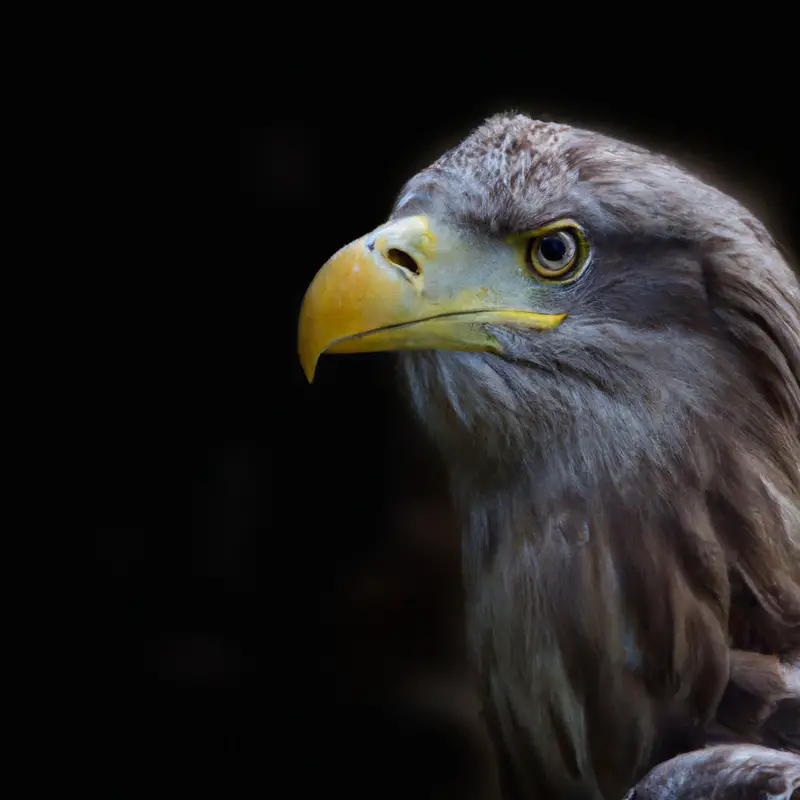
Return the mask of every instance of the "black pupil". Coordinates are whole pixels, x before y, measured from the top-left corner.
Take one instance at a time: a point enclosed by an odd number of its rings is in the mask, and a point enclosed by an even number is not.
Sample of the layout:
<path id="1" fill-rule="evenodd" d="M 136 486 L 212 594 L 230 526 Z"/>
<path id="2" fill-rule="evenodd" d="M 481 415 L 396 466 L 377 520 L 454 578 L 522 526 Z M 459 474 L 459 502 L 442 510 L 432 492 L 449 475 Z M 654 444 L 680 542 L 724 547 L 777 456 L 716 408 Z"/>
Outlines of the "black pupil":
<path id="1" fill-rule="evenodd" d="M 567 251 L 567 247 L 563 240 L 559 237 L 550 236 L 542 237 L 539 250 L 540 254 L 544 260 L 555 262 L 561 261 L 564 257 Z"/>

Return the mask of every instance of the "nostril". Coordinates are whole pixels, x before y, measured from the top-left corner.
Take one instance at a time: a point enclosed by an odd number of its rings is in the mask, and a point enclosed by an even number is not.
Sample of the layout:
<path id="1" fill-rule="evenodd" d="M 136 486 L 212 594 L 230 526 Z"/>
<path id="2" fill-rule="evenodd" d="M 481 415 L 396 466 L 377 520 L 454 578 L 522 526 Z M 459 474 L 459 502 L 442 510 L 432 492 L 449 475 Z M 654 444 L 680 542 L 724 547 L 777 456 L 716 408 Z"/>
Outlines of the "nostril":
<path id="1" fill-rule="evenodd" d="M 420 268 L 414 258 L 406 252 L 396 248 L 391 248 L 385 253 L 388 260 L 397 266 L 407 270 L 418 276 L 420 273 Z"/>

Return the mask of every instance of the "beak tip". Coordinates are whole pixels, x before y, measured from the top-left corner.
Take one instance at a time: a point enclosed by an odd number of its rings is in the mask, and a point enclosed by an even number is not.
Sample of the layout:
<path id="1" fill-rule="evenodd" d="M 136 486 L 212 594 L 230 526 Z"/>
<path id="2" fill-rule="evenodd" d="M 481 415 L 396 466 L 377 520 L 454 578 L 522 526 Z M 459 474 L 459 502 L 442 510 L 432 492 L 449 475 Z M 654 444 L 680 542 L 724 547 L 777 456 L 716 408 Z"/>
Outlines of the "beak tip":
<path id="1" fill-rule="evenodd" d="M 309 384 L 312 384 L 314 377 L 319 356 L 301 347 L 299 350 L 299 359 L 304 374 Z"/>
<path id="2" fill-rule="evenodd" d="M 309 303 L 304 299 L 300 312 L 297 340 L 297 354 L 304 374 L 309 384 L 313 383 L 314 376 L 320 353 L 316 346 L 313 326 L 309 311 Z"/>

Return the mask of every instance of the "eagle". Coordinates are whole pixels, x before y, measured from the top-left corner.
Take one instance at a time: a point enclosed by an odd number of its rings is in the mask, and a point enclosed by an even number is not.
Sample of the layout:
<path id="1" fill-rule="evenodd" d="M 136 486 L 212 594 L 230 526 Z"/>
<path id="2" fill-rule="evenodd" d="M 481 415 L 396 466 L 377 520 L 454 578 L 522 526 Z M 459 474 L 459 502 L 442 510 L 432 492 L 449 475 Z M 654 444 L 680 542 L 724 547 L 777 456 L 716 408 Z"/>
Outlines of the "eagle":
<path id="1" fill-rule="evenodd" d="M 790 797 L 800 782 L 800 287 L 786 256 L 762 222 L 736 200 L 668 157 L 600 133 L 514 113 L 494 115 L 402 187 L 386 223 L 336 252 L 311 281 L 300 308 L 298 351 L 309 382 L 322 354 L 396 351 L 399 385 L 418 422 L 442 457 L 461 531 L 468 646 L 500 766 L 496 797 L 635 798 L 738 796 Z"/>

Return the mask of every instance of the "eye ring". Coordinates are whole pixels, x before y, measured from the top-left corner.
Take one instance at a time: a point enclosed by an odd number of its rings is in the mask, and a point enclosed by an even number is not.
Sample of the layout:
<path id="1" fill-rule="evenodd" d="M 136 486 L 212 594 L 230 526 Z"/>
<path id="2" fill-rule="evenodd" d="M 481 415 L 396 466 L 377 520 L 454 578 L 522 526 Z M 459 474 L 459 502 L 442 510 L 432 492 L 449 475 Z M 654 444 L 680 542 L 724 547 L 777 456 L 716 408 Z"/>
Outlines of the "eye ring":
<path id="1" fill-rule="evenodd" d="M 569 230 L 561 229 L 546 232 L 531 238 L 526 251 L 526 261 L 528 266 L 543 278 L 552 280 L 557 279 L 562 281 L 576 272 L 582 261 L 582 252 L 581 241 L 576 234 Z"/>

